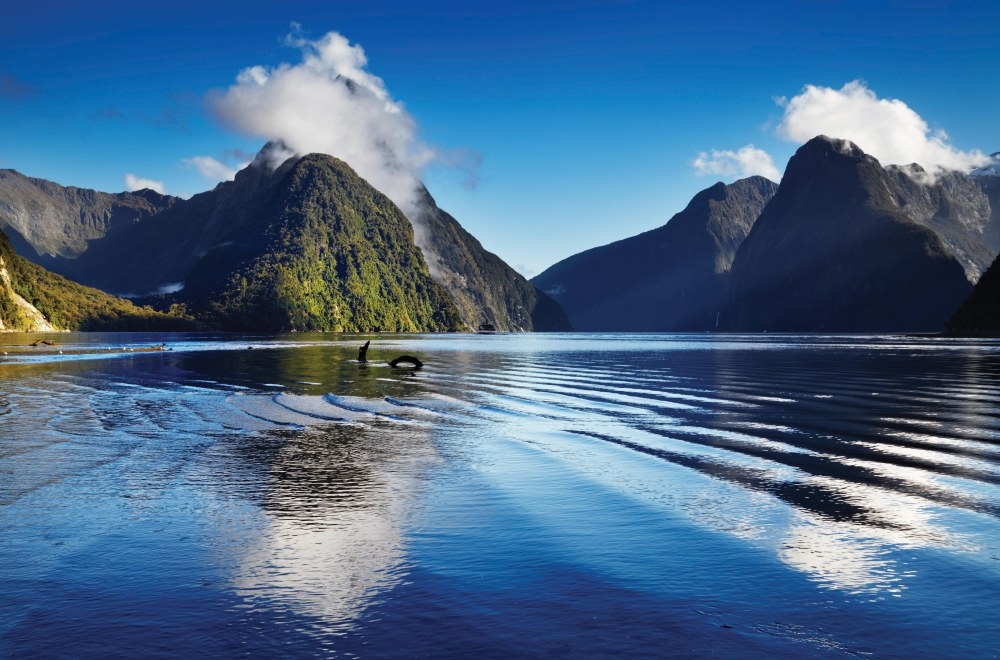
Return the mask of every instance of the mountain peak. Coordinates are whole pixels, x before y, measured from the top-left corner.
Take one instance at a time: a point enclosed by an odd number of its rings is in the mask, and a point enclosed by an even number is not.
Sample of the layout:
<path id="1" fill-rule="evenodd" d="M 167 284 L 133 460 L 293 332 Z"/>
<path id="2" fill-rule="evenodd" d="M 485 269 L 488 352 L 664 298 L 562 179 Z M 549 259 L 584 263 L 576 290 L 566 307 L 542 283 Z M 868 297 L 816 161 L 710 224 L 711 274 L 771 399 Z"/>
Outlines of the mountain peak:
<path id="1" fill-rule="evenodd" d="M 853 193 L 857 191 L 856 181 L 869 182 L 884 175 L 883 168 L 877 159 L 867 154 L 853 142 L 821 135 L 810 140 L 801 146 L 790 159 L 786 167 L 782 181 L 782 187 L 795 190 L 814 190 L 821 191 L 830 196 L 829 203 L 836 202 L 837 193 L 833 192 L 836 188 L 849 190 Z"/>
<path id="2" fill-rule="evenodd" d="M 821 155 L 833 153 L 847 157 L 853 160 L 869 160 L 877 162 L 875 158 L 867 154 L 856 144 L 849 140 L 831 137 L 824 135 L 819 135 L 808 141 L 796 151 L 796 155 Z"/>
<path id="3" fill-rule="evenodd" d="M 782 184 L 741 245 L 732 264 L 732 286 L 722 326 L 732 331 L 851 332 L 939 330 L 956 304 L 971 288 L 960 263 L 934 231 L 918 222 L 904 211 L 913 195 L 895 183 L 889 171 L 851 142 L 819 136 L 803 145 L 789 161 Z"/>

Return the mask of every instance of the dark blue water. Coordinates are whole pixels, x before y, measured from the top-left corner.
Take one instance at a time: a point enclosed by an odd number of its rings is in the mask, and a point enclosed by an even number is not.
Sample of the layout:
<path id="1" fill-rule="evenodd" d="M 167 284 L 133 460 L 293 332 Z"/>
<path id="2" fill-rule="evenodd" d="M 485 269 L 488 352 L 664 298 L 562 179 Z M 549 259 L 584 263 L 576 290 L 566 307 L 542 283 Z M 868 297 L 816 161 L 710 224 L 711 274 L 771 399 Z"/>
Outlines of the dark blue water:
<path id="1" fill-rule="evenodd" d="M 374 337 L 367 366 L 354 361 L 363 338 L 336 335 L 226 336 L 57 335 L 58 346 L 36 355 L 19 348 L 0 360 L 0 657 L 843 657 L 997 657 L 1000 646 L 1000 342 L 903 337 L 769 337 L 542 335 Z M 428 366 L 416 372 L 389 368 L 386 361 L 402 353 L 420 356 Z M 164 342 L 170 350 L 146 353 L 121 350 Z M 6 335 L 0 343 L 26 344 L 27 336 Z"/>

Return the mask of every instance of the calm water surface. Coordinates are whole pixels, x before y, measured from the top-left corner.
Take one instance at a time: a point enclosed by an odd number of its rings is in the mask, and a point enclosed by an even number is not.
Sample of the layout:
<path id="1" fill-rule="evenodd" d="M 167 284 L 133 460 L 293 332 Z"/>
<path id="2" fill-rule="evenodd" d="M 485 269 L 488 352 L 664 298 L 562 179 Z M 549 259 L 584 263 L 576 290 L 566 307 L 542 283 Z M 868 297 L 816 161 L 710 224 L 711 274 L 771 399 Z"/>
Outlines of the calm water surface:
<path id="1" fill-rule="evenodd" d="M 367 366 L 354 361 L 364 337 L 336 335 L 232 336 L 52 335 L 63 352 L 0 359 L 0 657 L 772 657 L 998 657 L 1000 644 L 1000 342 L 901 337 L 502 335 L 374 336 Z M 386 361 L 402 353 L 420 356 L 428 366 L 417 372 L 388 368 Z M 170 350 L 151 354 L 119 351 L 164 342 Z M 0 344 L 27 344 L 33 337 L 4 334 Z M 77 353 L 83 349 L 118 349 L 114 355 Z"/>

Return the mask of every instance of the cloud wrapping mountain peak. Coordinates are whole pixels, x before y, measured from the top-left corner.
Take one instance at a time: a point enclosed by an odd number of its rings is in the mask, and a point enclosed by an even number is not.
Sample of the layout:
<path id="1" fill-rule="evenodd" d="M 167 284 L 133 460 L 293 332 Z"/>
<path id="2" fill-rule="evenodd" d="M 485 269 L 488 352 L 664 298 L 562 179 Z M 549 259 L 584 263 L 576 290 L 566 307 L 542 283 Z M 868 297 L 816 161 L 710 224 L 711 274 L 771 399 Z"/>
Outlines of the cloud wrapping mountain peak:
<path id="1" fill-rule="evenodd" d="M 901 100 L 880 98 L 860 80 L 853 80 L 839 89 L 809 85 L 798 95 L 789 100 L 779 99 L 779 105 L 784 106 L 784 115 L 776 130 L 778 136 L 797 143 L 803 143 L 818 135 L 828 135 L 850 140 L 884 164 L 907 165 L 915 162 L 930 172 L 950 170 L 969 170 L 987 163 L 988 157 L 978 150 L 964 151 L 950 144 L 947 134 L 942 130 L 933 130 L 921 116 Z"/>
<path id="2" fill-rule="evenodd" d="M 314 42 L 294 35 L 285 41 L 302 52 L 302 60 L 296 64 L 283 63 L 275 67 L 253 66 L 243 70 L 232 86 L 211 96 L 210 104 L 216 115 L 227 125 L 249 135 L 282 142 L 291 152 L 301 155 L 313 152 L 329 154 L 345 161 L 370 183 L 386 194 L 409 215 L 417 204 L 420 175 L 425 166 L 439 157 L 439 151 L 418 140 L 416 122 L 397 101 L 393 100 L 383 80 L 367 71 L 367 59 L 361 46 L 352 44 L 340 34 L 332 31 Z"/>
<path id="3" fill-rule="evenodd" d="M 718 175 L 727 177 L 744 178 L 756 175 L 762 176 L 773 181 L 780 181 L 781 173 L 774 164 L 770 155 L 765 151 L 751 144 L 745 146 L 737 151 L 729 150 L 714 150 L 710 152 L 702 151 L 692 163 L 697 175 Z"/>
<path id="4" fill-rule="evenodd" d="M 920 183 L 933 183 L 944 171 L 968 171 L 988 165 L 992 158 L 977 150 L 964 151 L 951 144 L 944 130 L 933 130 L 921 116 L 901 100 L 881 98 L 861 80 L 853 80 L 839 89 L 807 84 L 801 93 L 791 98 L 782 97 L 775 100 L 784 109 L 782 118 L 773 133 L 778 137 L 801 145 L 818 136 L 827 136 L 852 142 L 884 165 L 900 165 Z M 702 151 L 691 163 L 697 175 L 721 175 L 732 178 L 759 174 L 777 181 L 780 177 L 771 157 L 766 151 L 749 144 L 738 150 L 722 150 Z"/>

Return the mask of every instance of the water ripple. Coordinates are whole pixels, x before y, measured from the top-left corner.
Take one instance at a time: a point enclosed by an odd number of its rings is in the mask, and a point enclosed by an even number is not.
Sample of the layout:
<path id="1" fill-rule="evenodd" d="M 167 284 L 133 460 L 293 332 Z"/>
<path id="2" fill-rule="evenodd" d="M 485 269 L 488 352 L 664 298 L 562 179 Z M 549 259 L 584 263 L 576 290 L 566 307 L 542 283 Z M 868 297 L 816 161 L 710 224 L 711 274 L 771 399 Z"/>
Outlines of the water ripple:
<path id="1" fill-rule="evenodd" d="M 881 623 L 896 622 L 890 655 L 939 654 L 956 635 L 981 656 L 996 627 L 990 607 L 1000 572 L 1000 345 L 915 338 L 809 337 L 530 336 L 379 338 L 374 351 L 420 354 L 427 366 L 418 373 L 356 363 L 355 338 L 219 340 L 215 351 L 196 341 L 156 355 L 0 366 L 0 574 L 6 599 L 0 606 L 0 640 L 20 640 L 0 650 L 61 655 L 96 638 L 124 640 L 108 655 L 126 655 L 137 628 L 204 645 L 235 629 L 257 635 L 251 654 L 389 655 L 396 644 L 431 634 L 429 647 L 526 651 L 527 640 L 546 638 L 551 653 L 581 654 L 609 640 L 647 639 L 624 654 L 654 655 L 675 641 L 662 621 L 685 621 L 680 639 L 699 639 L 698 648 L 736 652 L 755 642 L 758 658 L 795 649 L 806 655 L 864 655 L 882 643 Z M 571 611 L 587 615 L 552 641 Z M 245 636 L 212 650 L 238 653 Z M 593 622 L 625 612 L 608 630 Z M 716 636 L 720 629 L 738 635 L 728 647 Z"/>

